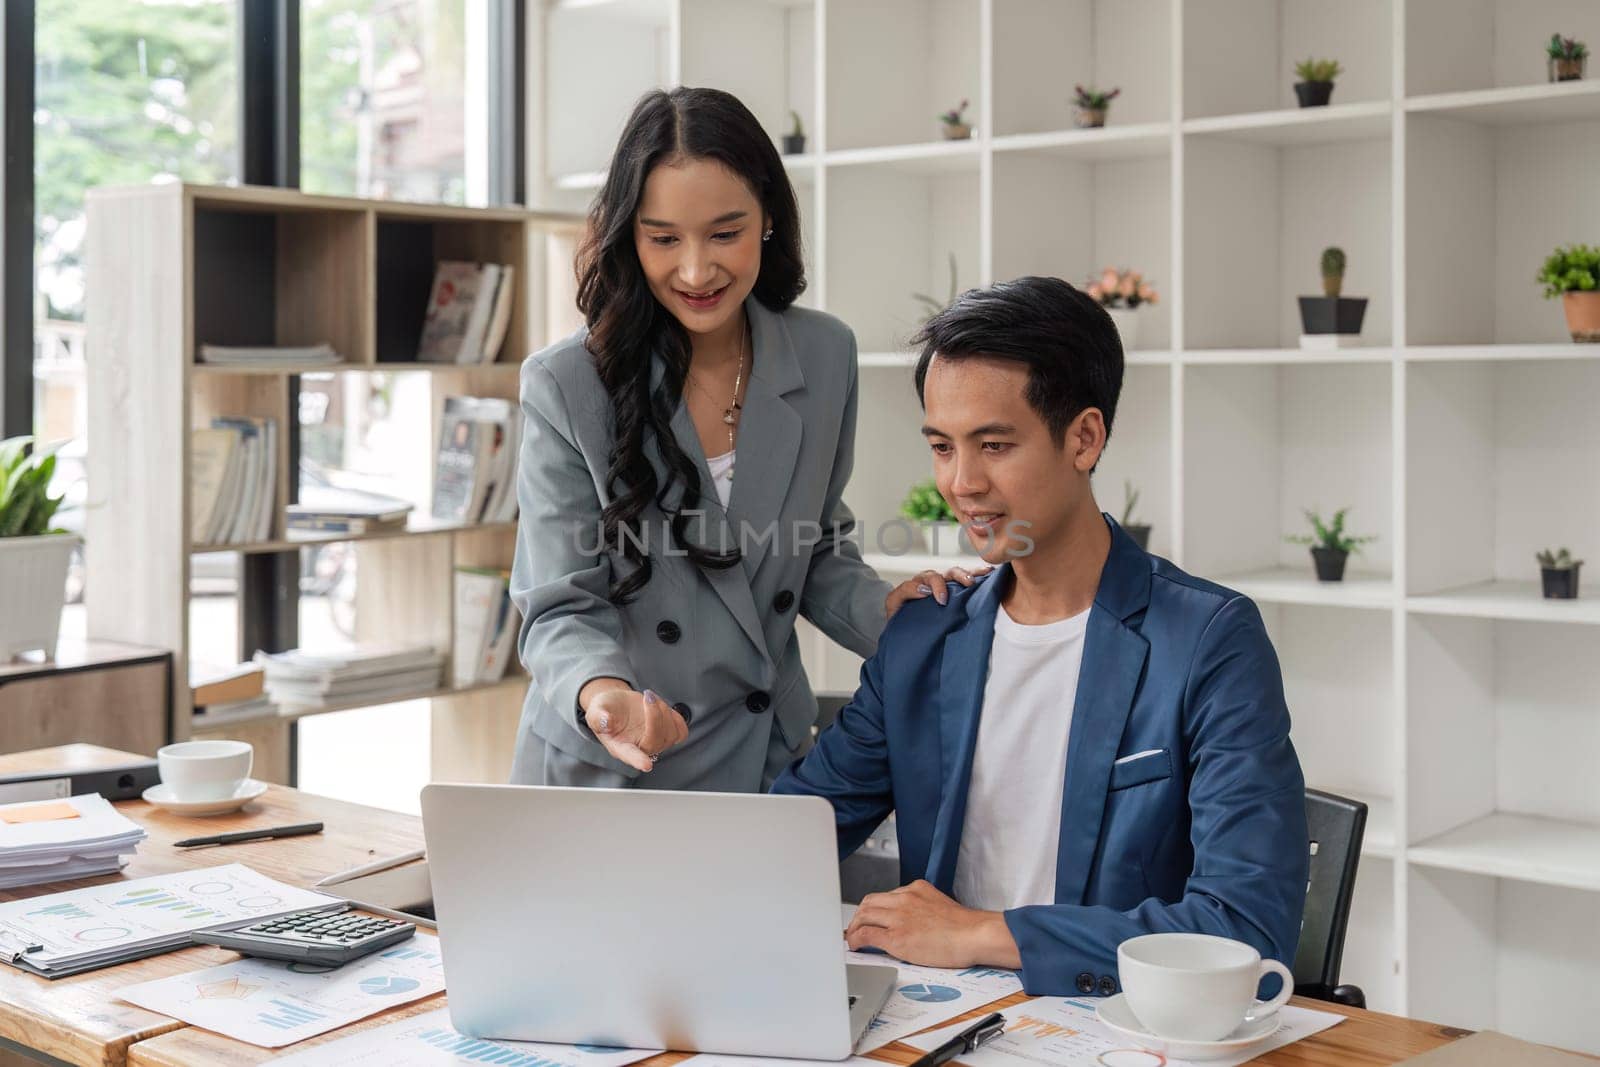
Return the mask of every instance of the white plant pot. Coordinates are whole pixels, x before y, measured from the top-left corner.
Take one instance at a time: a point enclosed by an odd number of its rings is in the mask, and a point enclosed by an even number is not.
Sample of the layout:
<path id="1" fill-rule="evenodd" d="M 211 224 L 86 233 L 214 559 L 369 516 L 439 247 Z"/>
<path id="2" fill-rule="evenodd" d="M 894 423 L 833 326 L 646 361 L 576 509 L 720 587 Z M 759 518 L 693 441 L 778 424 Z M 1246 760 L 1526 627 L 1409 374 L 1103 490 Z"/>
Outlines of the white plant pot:
<path id="1" fill-rule="evenodd" d="M 1134 351 L 1138 346 L 1138 337 L 1139 315 L 1137 309 L 1123 308 L 1106 308 L 1118 331 L 1124 352 Z"/>
<path id="2" fill-rule="evenodd" d="M 80 540 L 75 534 L 46 534 L 41 536 L 0 538 L 0 663 L 7 662 L 20 653 L 42 649 L 48 657 L 54 658 L 65 595 L 65 588 L 71 555 Z"/>

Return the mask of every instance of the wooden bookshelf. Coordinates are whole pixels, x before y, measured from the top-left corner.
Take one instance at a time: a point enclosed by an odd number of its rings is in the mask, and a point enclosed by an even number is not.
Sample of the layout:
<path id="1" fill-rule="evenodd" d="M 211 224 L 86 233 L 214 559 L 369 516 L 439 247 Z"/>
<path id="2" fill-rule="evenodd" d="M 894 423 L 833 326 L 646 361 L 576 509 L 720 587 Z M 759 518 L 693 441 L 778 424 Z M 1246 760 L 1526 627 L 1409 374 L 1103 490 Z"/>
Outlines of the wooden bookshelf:
<path id="1" fill-rule="evenodd" d="M 582 220 L 570 215 L 511 208 L 480 209 L 315 196 L 284 189 L 172 184 L 93 190 L 88 197 L 89 237 L 98 253 L 90 261 L 88 313 L 96 375 L 90 393 L 90 479 L 103 489 L 87 520 L 88 622 L 90 637 L 172 649 L 176 678 L 186 678 L 190 650 L 191 558 L 202 553 L 297 554 L 305 547 L 352 541 L 358 569 L 354 635 L 359 642 L 424 642 L 453 657 L 455 567 L 511 566 L 516 523 L 453 524 L 416 513 L 404 528 L 357 535 L 290 535 L 283 516 L 296 488 L 290 440 L 301 373 L 417 373 L 428 375 L 435 438 L 445 397 L 466 394 L 516 400 L 520 362 L 550 339 L 545 325 L 566 319 L 546 311 L 540 277 L 550 236 L 568 241 Z M 196 544 L 190 538 L 190 429 L 221 415 L 269 416 L 279 427 L 273 529 L 266 540 L 227 545 Z M 468 366 L 419 363 L 414 358 L 436 264 L 445 259 L 492 261 L 515 267 L 512 313 L 504 342 L 489 363 Z M 528 682 L 517 665 L 499 682 L 454 687 L 448 660 L 440 685 L 400 699 L 427 699 L 433 704 L 435 736 L 455 737 L 435 775 L 484 778 L 499 772 Z M 324 709 L 286 708 L 244 721 L 195 718 L 187 685 L 176 685 L 171 708 L 175 736 L 245 736 L 257 745 L 262 776 L 280 779 L 291 774 L 289 736 L 298 717 L 365 706 L 347 703 Z M 218 366 L 198 363 L 200 345 L 311 345 L 326 342 L 342 356 L 340 364 Z M 259 610 L 242 581 L 238 614 Z M 252 656 L 241 629 L 239 659 Z"/>

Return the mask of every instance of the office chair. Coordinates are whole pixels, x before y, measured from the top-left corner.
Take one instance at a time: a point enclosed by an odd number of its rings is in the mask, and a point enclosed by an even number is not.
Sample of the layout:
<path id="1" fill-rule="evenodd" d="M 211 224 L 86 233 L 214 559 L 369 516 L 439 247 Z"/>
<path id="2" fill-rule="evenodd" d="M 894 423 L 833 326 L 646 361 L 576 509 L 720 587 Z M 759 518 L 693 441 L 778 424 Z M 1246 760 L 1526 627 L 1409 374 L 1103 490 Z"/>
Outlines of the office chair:
<path id="1" fill-rule="evenodd" d="M 1310 857 L 1307 895 L 1300 938 L 1292 968 L 1296 994 L 1364 1009 L 1366 1005 L 1364 992 L 1357 986 L 1339 984 L 1339 974 L 1368 809 L 1366 804 L 1309 788 L 1305 791 Z"/>

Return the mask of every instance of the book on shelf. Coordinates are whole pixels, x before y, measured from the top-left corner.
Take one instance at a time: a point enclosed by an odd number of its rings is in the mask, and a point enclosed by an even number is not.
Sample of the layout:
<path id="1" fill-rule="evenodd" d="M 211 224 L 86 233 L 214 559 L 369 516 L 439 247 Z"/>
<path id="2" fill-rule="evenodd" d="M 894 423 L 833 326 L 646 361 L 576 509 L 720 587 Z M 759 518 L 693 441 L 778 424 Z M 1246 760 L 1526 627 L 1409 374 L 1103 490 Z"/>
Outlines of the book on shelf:
<path id="1" fill-rule="evenodd" d="M 342 357 L 327 343 L 307 346 L 230 346 L 202 343 L 199 348 L 200 362 L 208 365 L 231 366 L 257 364 L 269 365 L 286 364 L 330 365 L 343 362 Z"/>
<path id="2" fill-rule="evenodd" d="M 281 653 L 256 652 L 255 659 L 265 670 L 265 687 L 274 704 L 312 708 L 357 701 L 376 704 L 439 688 L 445 655 L 430 646 L 379 646 L 359 645 L 348 649 L 318 653 L 297 649 Z"/>
<path id="3" fill-rule="evenodd" d="M 264 690 L 264 675 L 259 665 L 249 662 L 233 665 L 219 665 L 191 659 L 189 667 L 189 679 L 192 701 L 195 706 L 206 706 L 231 702 L 246 701 L 261 695 Z"/>
<path id="4" fill-rule="evenodd" d="M 510 522 L 516 518 L 516 457 L 520 445 L 521 423 L 516 403 L 507 399 L 459 396 L 446 398 L 434 475 L 433 516 L 441 521 L 463 523 Z"/>
<path id="5" fill-rule="evenodd" d="M 514 269 L 508 265 L 445 260 L 437 264 L 417 351 L 417 360 L 423 362 L 471 365 L 493 362 L 508 328 L 514 289 Z"/>
<path id="6" fill-rule="evenodd" d="M 226 545 L 266 539 L 271 535 L 277 476 L 277 421 L 269 418 L 220 416 L 212 419 L 210 425 L 191 431 L 191 497 L 190 536 L 195 545 Z"/>
<path id="7" fill-rule="evenodd" d="M 364 534 L 405 528 L 410 513 L 414 507 L 410 502 L 394 497 L 351 488 L 308 486 L 301 489 L 301 499 L 286 508 L 286 527 L 290 537 L 335 534 Z"/>
<path id="8" fill-rule="evenodd" d="M 510 571 L 502 569 L 460 566 L 455 569 L 455 598 L 453 683 L 458 686 L 497 682 L 505 675 L 514 641 L 519 628 L 517 614 L 508 594 Z"/>

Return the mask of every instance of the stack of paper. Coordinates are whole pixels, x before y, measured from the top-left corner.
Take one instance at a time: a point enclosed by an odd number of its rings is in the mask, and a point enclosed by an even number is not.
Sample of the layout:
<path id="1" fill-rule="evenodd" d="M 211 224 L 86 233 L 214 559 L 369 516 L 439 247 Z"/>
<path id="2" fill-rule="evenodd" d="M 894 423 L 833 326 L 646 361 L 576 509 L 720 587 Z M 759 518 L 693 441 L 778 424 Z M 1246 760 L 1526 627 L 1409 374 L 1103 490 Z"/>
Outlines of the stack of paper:
<path id="1" fill-rule="evenodd" d="M 324 535 L 338 533 L 361 534 L 405 528 L 408 515 L 414 508 L 410 502 L 390 496 L 342 487 L 305 487 L 300 490 L 300 500 L 286 508 L 287 535 Z"/>
<path id="2" fill-rule="evenodd" d="M 275 881 L 237 863 L 140 879 L 120 880 L 87 888 L 0 904 L 0 961 L 51 979 L 186 947 L 193 932 L 243 925 L 311 908 L 335 908 L 342 905 L 338 899 Z"/>
<path id="3" fill-rule="evenodd" d="M 265 688 L 275 704 L 314 708 L 355 701 L 373 704 L 439 688 L 445 655 L 431 647 L 358 646 L 350 649 L 325 653 L 313 653 L 298 649 L 276 654 L 258 652 L 255 660 L 265 668 Z"/>
<path id="4" fill-rule="evenodd" d="M 80 878 L 119 871 L 146 833 L 142 828 L 117 812 L 109 802 L 95 793 L 57 800 L 0 805 L 0 889 Z"/>
<path id="5" fill-rule="evenodd" d="M 200 347 L 200 360 L 204 363 L 216 365 L 283 364 L 334 364 L 342 362 L 342 358 L 329 344 L 322 344 L 303 346 L 229 346 L 203 343 Z"/>

